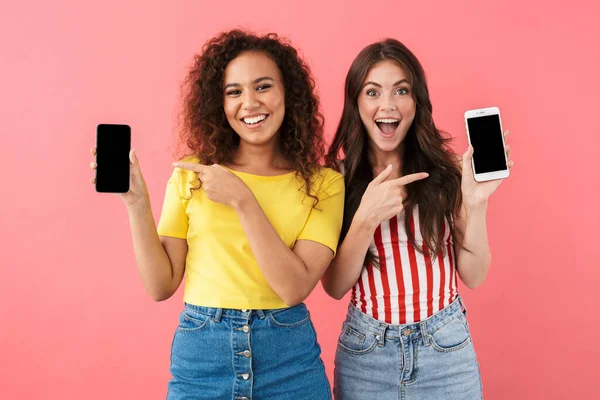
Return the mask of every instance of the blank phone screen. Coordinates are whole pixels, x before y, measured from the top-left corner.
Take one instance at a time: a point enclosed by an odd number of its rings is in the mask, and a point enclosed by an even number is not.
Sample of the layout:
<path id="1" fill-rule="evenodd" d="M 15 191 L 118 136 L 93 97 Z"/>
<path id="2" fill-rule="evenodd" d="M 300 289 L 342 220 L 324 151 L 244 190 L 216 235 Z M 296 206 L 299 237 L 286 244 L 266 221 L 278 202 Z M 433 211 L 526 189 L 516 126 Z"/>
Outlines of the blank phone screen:
<path id="1" fill-rule="evenodd" d="M 498 114 L 471 118 L 467 118 L 468 129 L 471 143 L 474 149 L 474 154 L 473 156 L 475 173 L 479 174 L 503 170 L 507 169 L 501 130 L 499 116 Z"/>
<path id="2" fill-rule="evenodd" d="M 131 131 L 129 125 L 118 125 L 102 124 L 97 127 L 96 160 L 97 165 L 96 174 L 96 189 L 98 192 L 121 193 L 126 193 L 129 189 L 129 170 L 130 166 L 129 155 L 131 139 Z"/>

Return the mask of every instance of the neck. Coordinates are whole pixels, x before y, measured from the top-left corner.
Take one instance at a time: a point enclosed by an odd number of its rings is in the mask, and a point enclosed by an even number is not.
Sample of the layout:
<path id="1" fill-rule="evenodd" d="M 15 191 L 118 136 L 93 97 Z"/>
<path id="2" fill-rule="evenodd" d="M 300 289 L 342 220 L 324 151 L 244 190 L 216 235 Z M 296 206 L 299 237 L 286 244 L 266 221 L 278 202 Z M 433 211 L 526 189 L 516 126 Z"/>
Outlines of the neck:
<path id="1" fill-rule="evenodd" d="M 399 147 L 392 151 L 382 151 L 381 149 L 374 147 L 369 147 L 368 158 L 373 170 L 374 176 L 376 176 L 384 170 L 388 165 L 392 164 L 392 171 L 391 178 L 399 177 L 402 175 L 403 157 L 403 144 L 401 143 Z"/>
<path id="2" fill-rule="evenodd" d="M 254 170 L 261 170 L 281 167 L 284 164 L 280 154 L 277 150 L 278 146 L 276 140 L 262 145 L 255 145 L 242 141 L 241 140 L 239 146 L 234 154 L 232 162 L 236 165 L 250 167 Z"/>

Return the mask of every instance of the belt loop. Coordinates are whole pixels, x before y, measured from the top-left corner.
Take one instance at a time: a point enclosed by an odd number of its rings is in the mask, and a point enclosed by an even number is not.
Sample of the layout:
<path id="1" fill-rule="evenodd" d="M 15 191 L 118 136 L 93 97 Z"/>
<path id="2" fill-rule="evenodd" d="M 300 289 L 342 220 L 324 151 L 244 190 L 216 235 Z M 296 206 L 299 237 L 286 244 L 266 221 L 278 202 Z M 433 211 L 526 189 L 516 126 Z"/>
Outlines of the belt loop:
<path id="1" fill-rule="evenodd" d="M 386 324 L 381 324 L 380 326 L 379 333 L 376 338 L 378 341 L 378 346 L 383 347 L 385 344 L 385 334 L 388 327 L 388 325 Z"/>
<path id="2" fill-rule="evenodd" d="M 216 322 L 220 322 L 222 315 L 222 308 L 217 308 L 213 320 Z"/>
<path id="3" fill-rule="evenodd" d="M 255 310 L 256 314 L 258 315 L 259 319 L 263 319 L 265 318 L 265 314 L 263 310 L 261 309 L 257 309 L 259 310 Z"/>
<path id="4" fill-rule="evenodd" d="M 429 346 L 430 344 L 430 337 L 428 332 L 427 331 L 426 321 L 423 321 L 419 323 L 419 325 L 420 329 L 422 338 L 423 338 L 423 342 L 425 346 Z"/>

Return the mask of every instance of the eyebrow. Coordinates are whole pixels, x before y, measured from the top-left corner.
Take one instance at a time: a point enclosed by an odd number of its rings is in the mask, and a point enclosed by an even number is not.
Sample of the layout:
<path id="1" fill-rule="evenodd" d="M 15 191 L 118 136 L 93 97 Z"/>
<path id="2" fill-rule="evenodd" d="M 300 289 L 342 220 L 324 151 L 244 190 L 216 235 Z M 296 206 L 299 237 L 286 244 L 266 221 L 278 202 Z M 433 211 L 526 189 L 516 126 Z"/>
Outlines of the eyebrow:
<path id="1" fill-rule="evenodd" d="M 376 86 L 380 88 L 382 88 L 383 87 L 379 84 L 371 81 L 367 81 L 363 86 L 363 88 L 370 84 Z M 401 84 L 401 83 L 405 83 L 410 84 L 408 80 L 407 79 L 403 79 L 394 83 L 392 86 L 397 86 Z"/>
<path id="2" fill-rule="evenodd" d="M 255 79 L 256 80 L 252 81 L 252 84 L 256 84 L 264 80 L 274 81 L 274 79 L 270 77 L 266 76 Z M 224 90 L 228 89 L 230 87 L 235 87 L 242 86 L 238 83 L 230 83 L 226 85 L 225 85 L 223 89 Z"/>

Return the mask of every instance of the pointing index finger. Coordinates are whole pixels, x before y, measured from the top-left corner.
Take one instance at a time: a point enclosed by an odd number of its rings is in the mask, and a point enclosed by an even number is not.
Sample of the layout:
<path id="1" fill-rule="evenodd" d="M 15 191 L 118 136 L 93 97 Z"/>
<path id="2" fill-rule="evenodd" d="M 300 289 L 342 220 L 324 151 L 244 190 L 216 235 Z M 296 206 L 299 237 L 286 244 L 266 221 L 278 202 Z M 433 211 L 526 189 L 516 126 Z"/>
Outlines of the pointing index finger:
<path id="1" fill-rule="evenodd" d="M 417 173 L 411 174 L 397 178 L 393 180 L 388 181 L 390 184 L 400 186 L 404 186 L 409 184 L 415 181 L 420 180 L 427 178 L 429 174 L 425 172 L 420 172 L 422 173 Z"/>
<path id="2" fill-rule="evenodd" d="M 173 166 L 179 168 L 192 171 L 199 173 L 203 171 L 203 170 L 206 166 L 199 164 L 184 162 L 175 162 L 174 161 Z"/>

